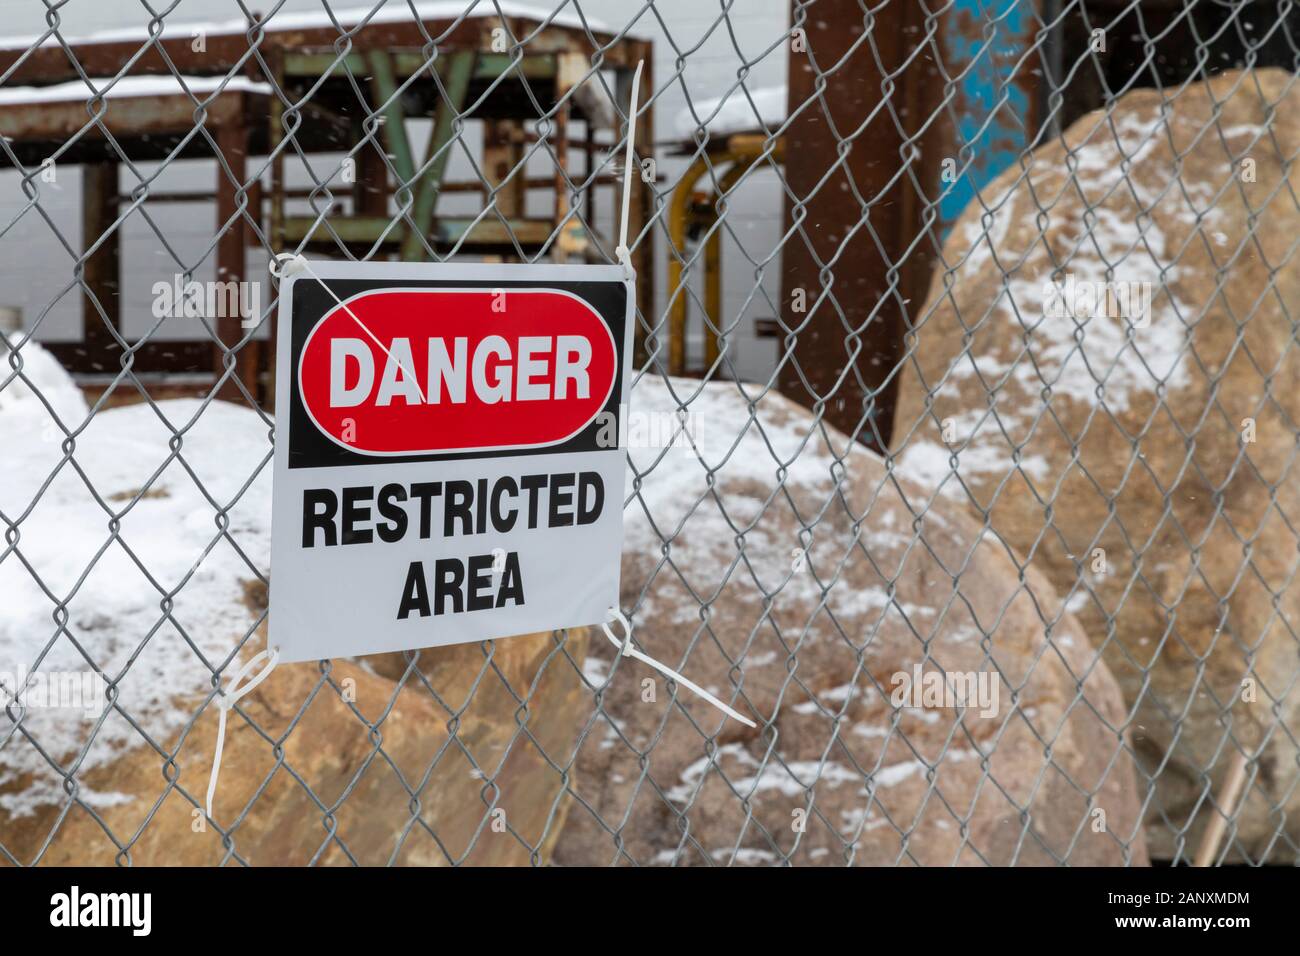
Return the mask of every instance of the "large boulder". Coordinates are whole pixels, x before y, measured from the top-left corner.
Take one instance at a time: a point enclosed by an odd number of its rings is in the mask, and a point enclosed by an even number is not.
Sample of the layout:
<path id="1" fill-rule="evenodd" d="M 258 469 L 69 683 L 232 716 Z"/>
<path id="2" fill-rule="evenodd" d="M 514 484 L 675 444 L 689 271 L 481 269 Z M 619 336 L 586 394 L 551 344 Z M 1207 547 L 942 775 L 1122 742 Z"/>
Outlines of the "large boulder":
<path id="1" fill-rule="evenodd" d="M 1296 582 L 1300 486 L 1295 471 L 1300 403 L 1300 353 L 1295 340 L 1300 291 L 1294 244 L 1300 227 L 1293 159 L 1300 147 L 1300 88 L 1289 72 L 1229 72 L 1169 93 L 1141 89 L 1086 117 L 991 184 L 954 226 L 929 298 L 911 334 L 894 429 L 894 451 L 902 468 L 967 506 L 1016 552 L 1047 574 L 1117 678 L 1133 711 L 1133 742 L 1155 794 L 1148 807 L 1153 856 L 1183 859 L 1195 850 L 1234 751 L 1255 757 L 1232 853 L 1260 854 L 1279 837 L 1300 838 L 1296 679 L 1300 592 Z"/>
<path id="2" fill-rule="evenodd" d="M 564 772 L 551 758 L 571 753 L 591 698 L 580 674 L 588 636 L 585 629 L 367 659 L 281 666 L 230 714 L 213 826 L 201 814 L 218 726 L 210 670 L 245 638 L 245 653 L 264 644 L 265 583 L 270 527 L 269 423 L 257 413 L 228 404 L 178 400 L 98 411 L 82 429 L 88 411 L 79 391 L 49 354 L 30 342 L 13 357 L 25 377 L 0 377 L 0 513 L 16 523 L 15 548 L 0 544 L 0 683 L 10 695 L 22 686 L 21 706 L 0 697 L 0 857 L 12 863 L 198 865 L 234 860 L 265 865 L 320 863 L 544 863 L 567 808 Z M 64 429 L 77 433 L 67 461 Z"/>
<path id="3" fill-rule="evenodd" d="M 1040 573 L 1023 568 L 962 511 L 889 474 L 882 460 L 816 422 L 807 411 L 774 394 L 744 396 L 743 386 L 643 379 L 633 393 L 633 413 L 671 421 L 679 402 L 689 410 L 695 433 L 685 447 L 634 449 L 622 592 L 641 648 L 758 721 L 753 731 L 679 687 L 674 696 L 660 675 L 601 640 L 594 642 L 586 666 L 600 703 L 579 751 L 572 809 L 554 852 L 557 864 L 1097 864 L 1146 863 L 1139 804 L 1123 733 L 1125 712 L 1115 683 Z M 899 696 L 917 670 L 956 682 L 972 676 L 985 694 Z"/>
<path id="4" fill-rule="evenodd" d="M 529 721 L 510 708 L 489 713 L 472 708 L 455 718 L 423 687 L 394 683 L 353 662 L 339 660 L 328 665 L 302 664 L 282 666 L 240 702 L 245 716 L 230 714 L 213 817 L 230 840 L 205 820 L 202 809 L 217 730 L 216 707 L 208 706 L 189 732 L 154 747 L 135 747 L 79 776 L 76 790 L 92 794 L 89 800 L 43 803 L 19 819 L 0 812 L 0 842 L 18 861 L 55 865 L 216 865 L 231 859 L 251 865 L 448 865 L 525 865 L 545 862 L 567 807 L 560 800 L 564 784 L 545 753 L 572 747 L 576 707 L 588 698 L 576 668 L 556 666 L 519 674 L 533 685 Z M 584 632 L 567 636 L 538 635 L 503 644 L 493 655 L 505 667 L 514 647 L 543 642 L 581 656 Z M 197 712 L 202 700 L 188 701 Z"/>

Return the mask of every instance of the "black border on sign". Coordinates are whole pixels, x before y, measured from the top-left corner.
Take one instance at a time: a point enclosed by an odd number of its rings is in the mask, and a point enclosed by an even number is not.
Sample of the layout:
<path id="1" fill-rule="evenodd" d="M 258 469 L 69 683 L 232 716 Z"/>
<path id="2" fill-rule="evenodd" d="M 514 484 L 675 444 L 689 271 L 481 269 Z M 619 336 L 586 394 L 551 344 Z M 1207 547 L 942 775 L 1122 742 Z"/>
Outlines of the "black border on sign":
<path id="1" fill-rule="evenodd" d="M 600 414 L 580 432 L 560 444 L 529 448 L 424 454 L 372 456 L 349 451 L 323 435 L 309 416 L 299 393 L 297 369 L 303 347 L 312 329 L 337 304 L 321 282 L 343 301 L 359 294 L 391 288 L 470 289 L 497 290 L 551 288 L 571 293 L 589 305 L 607 325 L 615 344 L 615 381 L 602 412 L 612 415 L 616 427 L 621 427 L 619 401 L 623 392 L 625 327 L 628 290 L 622 281 L 539 281 L 535 279 L 503 280 L 339 279 L 298 277 L 292 287 L 290 360 L 288 469 L 388 464 L 405 462 L 448 461 L 609 450 L 596 442 L 603 423 Z"/>

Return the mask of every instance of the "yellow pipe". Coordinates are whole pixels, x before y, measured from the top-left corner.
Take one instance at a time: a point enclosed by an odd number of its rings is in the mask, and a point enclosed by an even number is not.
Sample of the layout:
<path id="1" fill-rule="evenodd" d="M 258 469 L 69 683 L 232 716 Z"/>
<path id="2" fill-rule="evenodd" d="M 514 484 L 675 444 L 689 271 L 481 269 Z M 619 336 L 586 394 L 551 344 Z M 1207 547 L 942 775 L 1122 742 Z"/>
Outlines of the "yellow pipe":
<path id="1" fill-rule="evenodd" d="M 676 375 L 684 375 L 686 362 L 685 343 L 688 295 L 683 287 L 682 260 L 686 251 L 687 233 L 690 221 L 690 201 L 694 185 L 709 169 L 709 160 L 703 153 L 693 161 L 672 193 L 669 214 L 669 238 L 672 245 L 668 257 L 668 290 L 670 295 L 669 316 L 669 373 Z"/>
<path id="2" fill-rule="evenodd" d="M 721 248 L 721 230 L 715 230 L 709 237 L 705 245 L 704 256 L 704 304 L 706 316 L 704 321 L 705 349 L 705 369 L 711 369 L 720 355 L 719 338 L 718 334 L 721 330 L 722 303 Z"/>
<path id="3" fill-rule="evenodd" d="M 730 137 L 725 151 L 708 157 L 701 155 L 693 161 L 672 194 L 668 219 L 669 235 L 673 248 L 670 252 L 668 266 L 668 288 L 671 299 L 669 307 L 669 374 L 682 375 L 686 373 L 686 339 L 689 295 L 683 285 L 683 268 L 680 256 L 685 257 L 688 230 L 692 221 L 691 198 L 695 184 L 711 168 L 733 163 L 719 181 L 719 196 L 728 193 L 745 173 L 764 157 L 766 137 L 742 134 Z M 705 288 L 705 309 L 715 329 L 721 330 L 722 310 L 721 237 L 716 230 L 706 242 L 704 253 Z M 712 367 L 720 353 L 719 338 L 706 330 L 706 367 Z M 779 141 L 768 155 L 775 164 L 783 159 L 783 142 Z M 703 224 L 709 228 L 717 221 L 716 198 L 712 214 Z"/>
<path id="4" fill-rule="evenodd" d="M 705 327 L 705 367 L 710 370 L 719 359 L 723 316 L 722 279 L 721 230 L 713 230 L 706 243 L 704 263 L 705 271 L 705 290 L 704 303 L 708 321 L 716 332 L 712 333 Z M 719 220 L 717 202 L 731 191 L 739 180 L 757 162 L 758 156 L 746 156 L 737 160 L 720 179 L 718 197 L 713 203 L 710 227 Z"/>

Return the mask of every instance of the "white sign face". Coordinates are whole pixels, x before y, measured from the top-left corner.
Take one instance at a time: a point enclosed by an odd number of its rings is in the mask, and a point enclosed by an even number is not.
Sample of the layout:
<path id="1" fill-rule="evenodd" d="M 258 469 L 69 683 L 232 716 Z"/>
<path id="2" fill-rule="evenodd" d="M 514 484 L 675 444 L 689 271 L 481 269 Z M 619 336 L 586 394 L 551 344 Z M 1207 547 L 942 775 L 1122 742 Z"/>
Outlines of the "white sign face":
<path id="1" fill-rule="evenodd" d="M 285 663 L 452 644 L 602 622 L 618 603 L 625 467 L 619 419 L 626 409 L 634 304 L 630 284 L 619 266 L 511 265 L 316 262 L 282 282 L 278 321 L 270 638 Z"/>

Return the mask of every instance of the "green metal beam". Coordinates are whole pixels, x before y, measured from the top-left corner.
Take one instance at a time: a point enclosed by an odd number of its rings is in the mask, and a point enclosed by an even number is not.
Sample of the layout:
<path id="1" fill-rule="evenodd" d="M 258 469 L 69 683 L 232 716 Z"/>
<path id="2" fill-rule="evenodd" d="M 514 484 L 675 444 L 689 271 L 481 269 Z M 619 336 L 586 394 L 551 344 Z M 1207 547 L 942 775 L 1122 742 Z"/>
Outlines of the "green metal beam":
<path id="1" fill-rule="evenodd" d="M 479 53 L 472 74 L 472 80 L 491 81 L 507 73 L 520 73 L 528 80 L 553 79 L 557 71 L 557 60 L 554 54 L 525 54 L 513 68 L 514 59 L 509 53 Z M 317 78 L 333 73 L 342 77 L 345 67 L 357 76 L 365 76 L 371 72 L 365 57 L 358 53 L 347 54 L 341 61 L 336 53 L 298 53 L 287 53 L 284 58 L 284 75 L 290 78 Z M 422 52 L 388 52 L 395 78 L 404 79 L 427 69 L 431 62 Z"/>
<path id="2" fill-rule="evenodd" d="M 429 142 L 423 167 L 425 171 L 419 182 L 411 214 L 414 228 L 409 228 L 402 247 L 402 259 L 409 261 L 422 261 L 425 256 L 424 243 L 420 240 L 429 232 L 449 157 L 454 121 L 464 107 L 476 56 L 473 51 L 460 51 L 450 55 L 446 64 L 438 72 L 447 96 L 438 103 L 434 127 Z"/>
<path id="3" fill-rule="evenodd" d="M 384 140 L 401 182 L 409 184 L 415 177 L 415 167 L 404 123 L 405 118 L 395 80 L 392 59 L 386 51 L 372 50 L 368 55 L 373 85 L 378 102 L 386 104 L 383 111 L 384 120 L 383 129 Z"/>
<path id="4" fill-rule="evenodd" d="M 451 246 L 463 241 L 467 247 L 487 246 L 491 247 L 512 245 L 512 238 L 526 249 L 540 248 L 550 237 L 555 225 L 548 219 L 510 218 L 504 224 L 496 217 L 480 219 L 473 216 L 440 218 L 431 231 L 435 246 Z M 402 238 L 402 230 L 392 227 L 392 219 L 382 216 L 338 216 L 318 223 L 314 216 L 290 216 L 285 218 L 284 231 L 286 244 L 294 244 L 304 241 L 327 244 L 339 241 L 346 243 L 373 244 L 383 236 L 386 244 L 395 243 Z"/>

